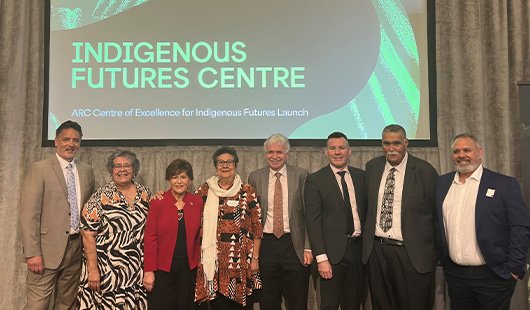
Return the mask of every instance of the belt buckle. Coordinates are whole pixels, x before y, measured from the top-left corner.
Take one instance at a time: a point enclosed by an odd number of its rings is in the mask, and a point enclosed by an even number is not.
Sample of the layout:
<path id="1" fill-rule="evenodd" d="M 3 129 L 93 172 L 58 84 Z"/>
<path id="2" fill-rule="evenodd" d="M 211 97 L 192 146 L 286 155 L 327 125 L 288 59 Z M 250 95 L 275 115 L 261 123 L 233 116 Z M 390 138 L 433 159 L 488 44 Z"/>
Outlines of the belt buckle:
<path id="1" fill-rule="evenodd" d="M 393 246 L 404 246 L 404 242 L 402 241 L 389 238 L 387 238 L 376 236 L 375 239 L 377 241 L 380 243 L 382 243 Z"/>

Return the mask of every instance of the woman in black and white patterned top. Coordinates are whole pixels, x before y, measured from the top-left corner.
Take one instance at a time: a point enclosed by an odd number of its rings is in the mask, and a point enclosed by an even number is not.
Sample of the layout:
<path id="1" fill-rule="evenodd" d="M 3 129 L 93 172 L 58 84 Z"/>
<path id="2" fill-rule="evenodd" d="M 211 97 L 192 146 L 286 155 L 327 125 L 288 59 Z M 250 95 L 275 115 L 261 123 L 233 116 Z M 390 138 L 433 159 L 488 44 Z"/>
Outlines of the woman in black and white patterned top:
<path id="1" fill-rule="evenodd" d="M 78 298 L 80 309 L 147 309 L 146 291 L 142 285 L 143 245 L 144 230 L 151 194 L 148 188 L 134 181 L 134 177 L 138 174 L 140 164 L 134 153 L 129 151 L 117 151 L 108 156 L 107 169 L 111 175 L 112 180 L 97 190 L 82 209 L 81 220 L 81 233 L 83 238 L 84 252 Z"/>

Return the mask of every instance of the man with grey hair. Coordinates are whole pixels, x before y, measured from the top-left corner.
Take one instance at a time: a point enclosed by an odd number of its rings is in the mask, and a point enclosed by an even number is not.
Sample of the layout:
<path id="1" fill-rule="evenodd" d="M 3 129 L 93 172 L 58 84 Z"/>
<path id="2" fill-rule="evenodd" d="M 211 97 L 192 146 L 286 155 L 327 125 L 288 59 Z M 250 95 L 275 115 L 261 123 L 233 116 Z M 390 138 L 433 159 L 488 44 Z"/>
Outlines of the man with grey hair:
<path id="1" fill-rule="evenodd" d="M 516 179 L 484 168 L 482 164 L 483 150 L 477 138 L 473 135 L 465 133 L 454 137 L 452 141 L 452 158 L 456 171 L 440 176 L 437 191 L 437 195 L 438 247 L 448 286 L 448 290 L 452 309 L 509 309 L 511 297 L 517 280 L 523 279 L 526 269 L 525 261 L 530 240 L 530 218 L 522 197 L 520 188 Z"/>
<path id="2" fill-rule="evenodd" d="M 269 166 L 257 170 L 250 173 L 248 181 L 254 188 L 259 197 L 262 210 L 263 237 L 259 256 L 253 256 L 259 259 L 259 265 L 263 283 L 263 288 L 260 300 L 260 310 L 272 310 L 281 309 L 282 294 L 289 309 L 307 309 L 308 290 L 310 270 L 309 266 L 313 260 L 306 234 L 303 195 L 303 185 L 308 174 L 307 170 L 286 164 L 290 148 L 289 140 L 283 135 L 278 133 L 270 136 L 264 143 L 265 157 Z"/>
<path id="3" fill-rule="evenodd" d="M 20 205 L 20 222 L 23 247 L 23 254 L 27 264 L 28 271 L 26 283 L 27 289 L 27 304 L 26 309 L 48 309 L 53 295 L 55 297 L 53 309 L 75 309 L 81 268 L 81 242 L 79 236 L 80 214 L 81 207 L 88 199 L 95 189 L 95 179 L 92 167 L 75 159 L 80 146 L 82 135 L 81 125 L 72 121 L 66 121 L 57 128 L 55 142 L 56 154 L 47 159 L 32 164 L 24 180 L 24 189 Z"/>
<path id="4" fill-rule="evenodd" d="M 434 301 L 436 257 L 435 246 L 435 194 L 438 175 L 435 169 L 427 162 L 408 154 L 408 141 L 405 130 L 401 125 L 393 124 L 385 127 L 382 132 L 382 147 L 384 155 L 371 160 L 366 164 L 365 181 L 367 189 L 368 208 L 365 229 L 363 233 L 363 261 L 368 267 L 368 278 L 374 310 L 383 309 L 419 310 L 432 309 Z"/>

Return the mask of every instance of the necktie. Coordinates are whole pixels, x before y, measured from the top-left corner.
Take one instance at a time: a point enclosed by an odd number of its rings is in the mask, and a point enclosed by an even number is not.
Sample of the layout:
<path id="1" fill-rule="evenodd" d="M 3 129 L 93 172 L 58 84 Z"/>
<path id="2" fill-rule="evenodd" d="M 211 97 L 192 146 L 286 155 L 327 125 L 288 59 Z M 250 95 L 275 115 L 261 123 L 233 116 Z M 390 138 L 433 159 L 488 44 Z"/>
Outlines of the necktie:
<path id="1" fill-rule="evenodd" d="M 382 230 L 386 233 L 392 226 L 393 206 L 394 196 L 395 178 L 395 174 L 396 168 L 391 168 L 387 176 L 385 184 L 385 188 L 383 197 L 381 210 L 380 217 L 380 222 L 379 224 Z"/>
<path id="2" fill-rule="evenodd" d="M 340 175 L 341 179 L 341 182 L 343 197 L 345 204 L 346 210 L 348 215 L 346 220 L 347 222 L 347 234 L 353 234 L 354 232 L 354 226 L 352 209 L 350 199 L 349 193 L 347 185 L 345 178 L 346 171 L 338 171 L 340 172 L 336 172 Z"/>
<path id="3" fill-rule="evenodd" d="M 282 186 L 280 180 L 281 175 L 280 171 L 275 173 L 276 178 L 274 192 L 274 202 L 273 200 L 274 205 L 273 214 L 273 233 L 278 239 L 284 234 L 283 221 L 283 199 Z"/>
<path id="4" fill-rule="evenodd" d="M 70 207 L 70 214 L 71 220 L 70 227 L 72 231 L 77 231 L 80 223 L 79 220 L 79 213 L 77 205 L 77 199 L 76 190 L 75 177 L 73 172 L 73 168 L 71 163 L 69 163 L 66 168 L 67 174 L 67 180 L 68 200 Z"/>

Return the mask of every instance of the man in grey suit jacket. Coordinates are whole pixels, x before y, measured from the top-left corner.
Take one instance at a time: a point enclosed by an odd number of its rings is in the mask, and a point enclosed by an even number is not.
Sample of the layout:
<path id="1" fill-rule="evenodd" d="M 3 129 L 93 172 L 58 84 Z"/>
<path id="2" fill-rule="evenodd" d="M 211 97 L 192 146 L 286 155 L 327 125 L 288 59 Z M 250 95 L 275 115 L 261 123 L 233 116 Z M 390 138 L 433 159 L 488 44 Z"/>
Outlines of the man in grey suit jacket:
<path id="1" fill-rule="evenodd" d="M 367 264 L 369 285 L 374 309 L 417 309 L 421 310 L 432 309 L 434 301 L 434 280 L 436 263 L 435 242 L 435 202 L 436 184 L 438 175 L 435 169 L 428 163 L 407 153 L 408 142 L 404 128 L 398 125 L 388 125 L 382 131 L 382 145 L 385 156 L 374 158 L 367 163 L 365 172 L 368 206 L 363 242 L 363 263 Z"/>
<path id="2" fill-rule="evenodd" d="M 273 134 L 264 142 L 265 156 L 269 166 L 250 173 L 248 181 L 255 189 L 259 197 L 262 211 L 262 220 L 264 231 L 259 258 L 259 263 L 263 284 L 262 295 L 260 299 L 260 310 L 272 310 L 281 309 L 282 295 L 284 296 L 288 309 L 307 309 L 309 278 L 310 273 L 309 266 L 312 261 L 312 255 L 306 235 L 303 196 L 303 186 L 308 173 L 305 169 L 286 164 L 290 147 L 288 139 L 281 134 Z"/>
<path id="3" fill-rule="evenodd" d="M 23 245 L 23 253 L 28 269 L 26 285 L 27 289 L 27 309 L 48 309 L 53 292 L 55 297 L 53 309 L 75 309 L 81 265 L 81 242 L 79 236 L 79 220 L 81 207 L 88 199 L 94 190 L 95 184 L 94 172 L 91 166 L 74 160 L 80 146 L 82 131 L 80 125 L 72 121 L 66 121 L 57 128 L 55 142 L 56 154 L 47 159 L 32 164 L 24 180 L 24 188 L 20 205 L 20 221 Z"/>

